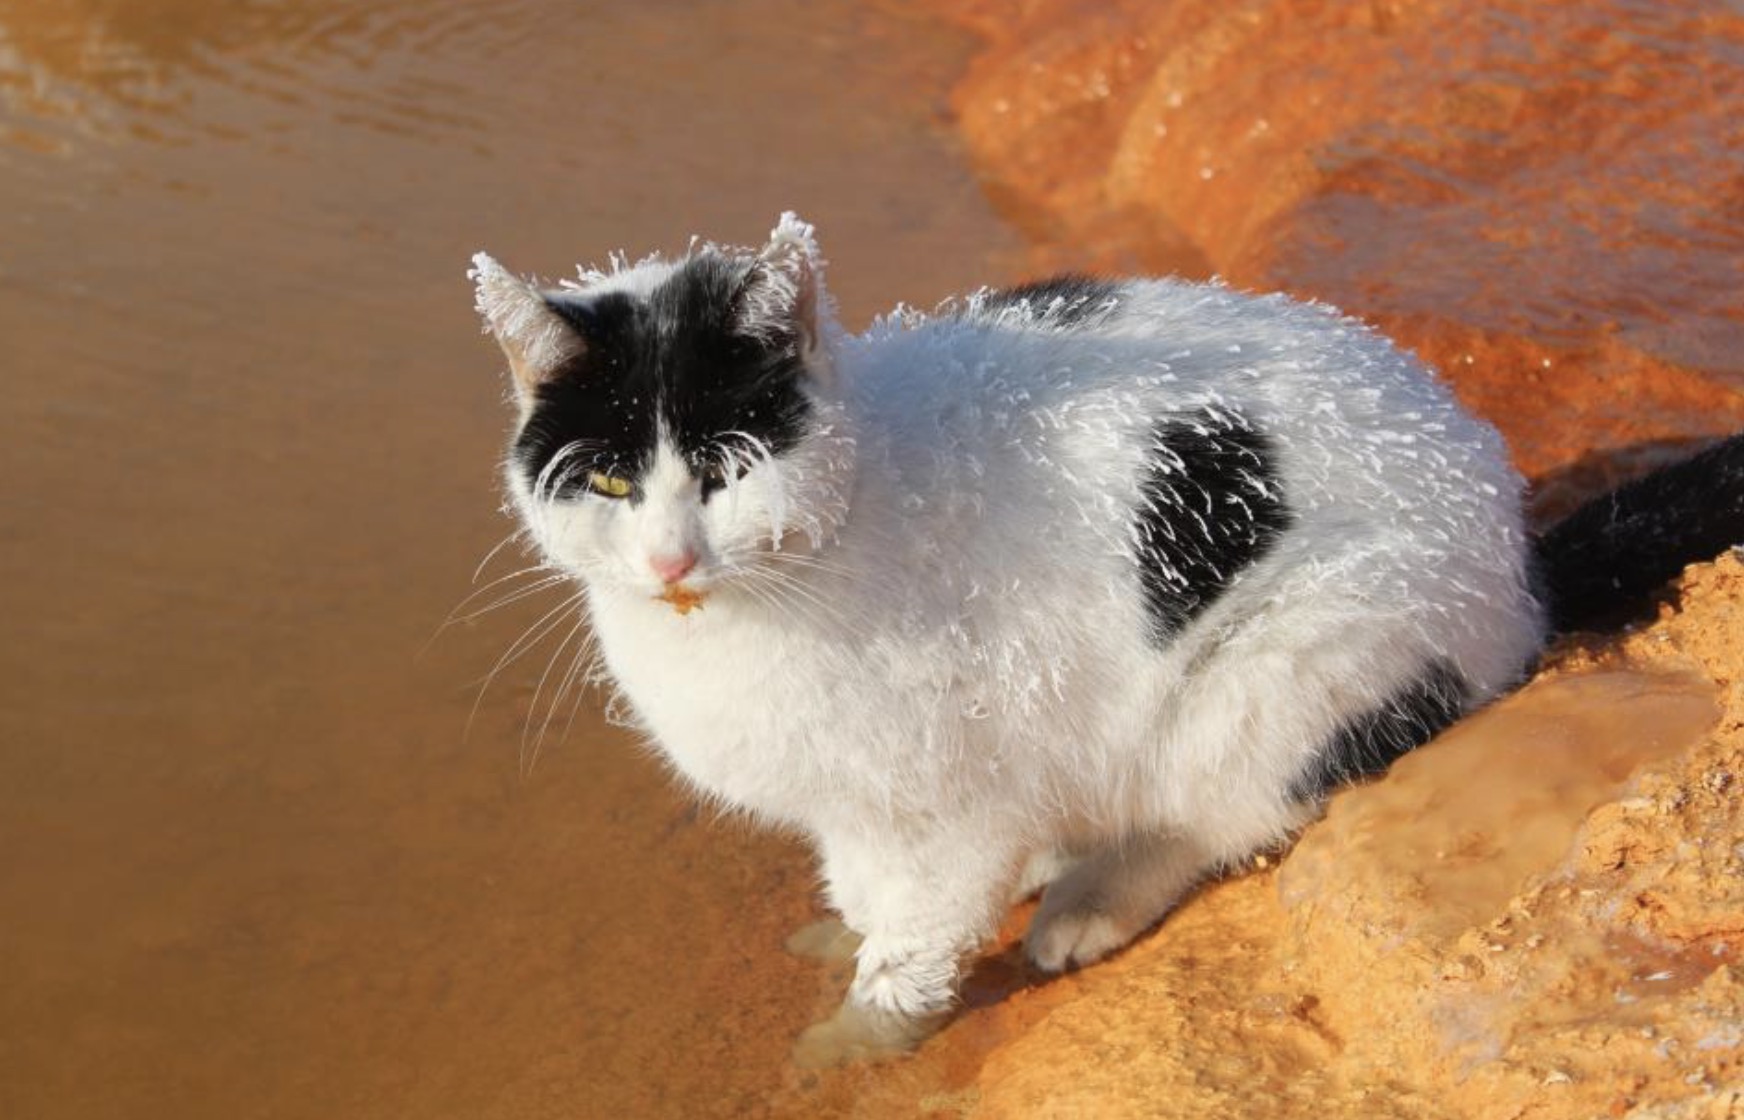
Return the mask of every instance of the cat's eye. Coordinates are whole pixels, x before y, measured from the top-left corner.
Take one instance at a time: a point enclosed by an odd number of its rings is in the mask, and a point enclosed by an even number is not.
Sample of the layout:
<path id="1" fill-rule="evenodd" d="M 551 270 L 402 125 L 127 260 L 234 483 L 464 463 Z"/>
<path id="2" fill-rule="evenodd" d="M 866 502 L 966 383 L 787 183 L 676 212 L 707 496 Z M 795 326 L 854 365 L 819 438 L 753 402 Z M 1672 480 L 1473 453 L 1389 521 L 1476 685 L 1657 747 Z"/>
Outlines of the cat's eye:
<path id="1" fill-rule="evenodd" d="M 587 475 L 587 487 L 595 494 L 612 498 L 626 498 L 631 494 L 632 484 L 628 479 L 595 471 Z"/>

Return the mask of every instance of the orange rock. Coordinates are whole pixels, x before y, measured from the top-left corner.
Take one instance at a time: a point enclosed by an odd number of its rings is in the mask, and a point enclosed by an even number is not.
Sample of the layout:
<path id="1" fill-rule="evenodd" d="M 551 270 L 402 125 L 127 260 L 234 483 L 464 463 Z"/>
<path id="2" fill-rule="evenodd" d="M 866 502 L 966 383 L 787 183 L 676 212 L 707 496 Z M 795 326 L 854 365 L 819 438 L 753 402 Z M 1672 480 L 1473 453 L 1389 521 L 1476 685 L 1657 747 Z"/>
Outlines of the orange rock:
<path id="1" fill-rule="evenodd" d="M 1578 466 L 1591 449 L 1710 436 L 1744 427 L 1744 301 L 1738 298 L 1744 229 L 1744 88 L 1735 59 L 1744 47 L 1744 14 L 1693 0 L 1548 5 L 1532 0 L 1385 0 L 1364 5 L 1303 0 L 1180 0 L 1166 5 L 1038 0 L 999 21 L 980 3 L 946 0 L 940 7 L 990 40 L 955 96 L 965 138 L 1005 210 L 1048 246 L 1038 263 L 1129 271 L 1134 267 L 1220 273 L 1236 284 L 1320 298 L 1377 323 L 1438 366 L 1473 406 L 1503 427 L 1523 468 L 1534 474 Z"/>

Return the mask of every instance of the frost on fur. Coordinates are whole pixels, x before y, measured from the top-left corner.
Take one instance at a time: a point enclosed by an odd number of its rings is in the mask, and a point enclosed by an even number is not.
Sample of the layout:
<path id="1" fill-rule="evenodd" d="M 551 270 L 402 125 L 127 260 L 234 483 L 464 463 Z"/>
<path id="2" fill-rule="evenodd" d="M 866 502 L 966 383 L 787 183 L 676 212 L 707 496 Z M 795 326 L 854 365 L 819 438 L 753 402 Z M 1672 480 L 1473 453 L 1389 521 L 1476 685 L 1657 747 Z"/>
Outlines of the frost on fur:
<path id="1" fill-rule="evenodd" d="M 618 394 L 604 359 L 601 382 L 528 406 L 506 477 L 546 559 L 577 576 L 612 682 L 679 775 L 712 804 L 800 830 L 818 845 L 830 902 L 864 938 L 848 1011 L 812 1042 L 849 1052 L 868 1023 L 875 1043 L 910 1043 L 950 1008 L 960 964 L 998 925 L 1007 898 L 1034 854 L 1071 850 L 1031 929 L 1030 956 L 1045 968 L 1089 962 L 1155 922 L 1195 880 L 1278 842 L 1313 812 L 1317 776 L 1363 760 L 1375 745 L 1510 685 L 1540 639 L 1540 618 L 1525 581 L 1519 486 L 1498 440 L 1407 354 L 1321 309 L 1189 283 L 1069 278 L 980 293 L 934 317 L 902 311 L 855 338 L 835 328 L 812 227 L 785 213 L 761 249 L 693 245 L 685 257 L 583 273 L 574 297 L 637 307 L 631 327 L 594 336 L 592 359 L 657 352 L 673 338 L 701 339 Z M 479 308 L 495 333 L 547 358 L 549 310 L 529 284 L 478 258 Z M 634 474 L 638 500 L 619 502 L 576 485 L 555 497 L 577 456 L 602 450 L 605 469 Z M 697 561 L 683 581 L 708 600 L 703 610 L 674 612 L 654 559 L 689 552 Z M 717 321 L 754 336 L 716 345 Z M 1459 686 L 1438 704 L 1440 665 Z M 696 301 L 655 297 L 687 283 Z"/>
<path id="2" fill-rule="evenodd" d="M 766 337 L 792 330 L 797 330 L 805 353 L 817 348 L 830 309 L 822 285 L 823 259 L 816 241 L 813 227 L 791 212 L 783 212 L 765 247 L 759 251 L 744 295 L 742 325 L 753 336 Z"/>
<path id="3" fill-rule="evenodd" d="M 475 283 L 475 307 L 484 321 L 486 332 L 492 334 L 509 359 L 518 391 L 525 397 L 544 377 L 580 352 L 582 341 L 549 307 L 537 288 L 507 271 L 486 253 L 475 253 L 467 276 Z"/>

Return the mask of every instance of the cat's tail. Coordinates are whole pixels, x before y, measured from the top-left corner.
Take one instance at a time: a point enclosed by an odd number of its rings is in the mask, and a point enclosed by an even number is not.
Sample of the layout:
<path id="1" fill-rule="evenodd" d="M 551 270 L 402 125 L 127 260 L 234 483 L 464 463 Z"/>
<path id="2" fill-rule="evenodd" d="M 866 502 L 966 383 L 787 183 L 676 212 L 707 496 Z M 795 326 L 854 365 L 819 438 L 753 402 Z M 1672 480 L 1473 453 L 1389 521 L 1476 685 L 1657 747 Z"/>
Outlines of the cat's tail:
<path id="1" fill-rule="evenodd" d="M 1615 615 L 1618 609 L 1642 598 L 1680 572 L 1689 563 L 1710 559 L 1744 542 L 1744 433 L 1726 439 L 1694 456 L 1626 484 L 1583 505 L 1542 534 L 1535 543 L 1541 592 L 1546 599 L 1552 630 L 1559 632 L 1588 628 Z"/>

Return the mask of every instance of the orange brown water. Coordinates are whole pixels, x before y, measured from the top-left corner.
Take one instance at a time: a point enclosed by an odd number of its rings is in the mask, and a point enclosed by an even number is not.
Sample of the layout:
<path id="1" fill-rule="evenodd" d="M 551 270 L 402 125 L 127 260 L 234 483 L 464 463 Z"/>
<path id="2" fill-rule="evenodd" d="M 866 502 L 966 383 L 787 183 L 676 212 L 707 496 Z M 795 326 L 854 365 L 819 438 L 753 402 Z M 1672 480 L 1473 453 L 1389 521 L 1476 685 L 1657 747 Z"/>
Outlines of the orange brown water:
<path id="1" fill-rule="evenodd" d="M 743 243 L 761 236 L 785 207 L 818 222 L 849 324 L 900 298 L 922 303 L 994 275 L 1013 238 L 990 216 L 941 123 L 940 100 L 968 45 L 934 24 L 881 8 L 679 0 L 650 7 L 551 0 L 0 2 L 0 345 L 7 391 L 0 417 L 0 974 L 0 1117 L 745 1116 L 790 1106 L 786 1048 L 823 999 L 815 967 L 782 953 L 783 938 L 813 915 L 811 863 L 797 845 L 697 816 L 650 761 L 588 708 L 524 777 L 518 749 L 541 654 L 506 671 L 465 730 L 478 676 L 538 612 L 489 616 L 418 652 L 503 532 L 493 469 L 507 422 L 497 353 L 478 333 L 463 272 L 469 253 L 485 247 L 518 270 L 554 275 L 613 250 L 679 249 L 692 231 Z"/>
<path id="2" fill-rule="evenodd" d="M 1646 764 L 1690 751 L 1719 717 L 1713 684 L 1698 676 L 1619 670 L 1543 680 L 1448 730 L 1434 743 L 1399 760 L 1384 780 L 1332 803 L 1325 820 L 1307 832 L 1285 862 L 1280 875 L 1280 896 L 1306 926 L 1317 910 L 1334 909 L 1380 938 L 1420 938 L 1440 946 L 1496 917 L 1530 879 L 1550 874 L 1568 858 L 1577 833 L 1592 809 L 1619 796 L 1634 773 Z M 1384 898 L 1392 912 L 1411 915 L 1408 928 L 1387 929 L 1363 910 Z"/>

